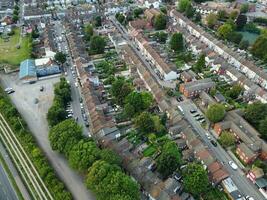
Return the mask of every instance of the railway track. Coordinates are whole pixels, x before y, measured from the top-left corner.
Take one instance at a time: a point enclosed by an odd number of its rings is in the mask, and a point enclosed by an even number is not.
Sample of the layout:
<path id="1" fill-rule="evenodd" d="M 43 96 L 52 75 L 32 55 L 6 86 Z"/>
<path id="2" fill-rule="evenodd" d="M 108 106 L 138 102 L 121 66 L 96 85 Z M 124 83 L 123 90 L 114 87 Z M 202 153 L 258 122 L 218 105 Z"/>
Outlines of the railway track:
<path id="1" fill-rule="evenodd" d="M 1 113 L 0 114 L 0 137 L 4 144 L 7 150 L 15 165 L 20 173 L 23 180 L 34 200 L 53 200 L 53 198 L 40 176 L 27 154 L 20 143 L 16 137 L 15 133 L 13 132 Z"/>

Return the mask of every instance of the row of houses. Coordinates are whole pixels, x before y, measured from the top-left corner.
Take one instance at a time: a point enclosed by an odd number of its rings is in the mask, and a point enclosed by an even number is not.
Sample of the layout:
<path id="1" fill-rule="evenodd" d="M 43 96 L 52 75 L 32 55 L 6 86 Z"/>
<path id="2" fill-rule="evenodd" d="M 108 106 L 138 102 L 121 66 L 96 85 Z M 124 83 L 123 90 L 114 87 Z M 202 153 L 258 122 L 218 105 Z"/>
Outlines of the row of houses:
<path id="1" fill-rule="evenodd" d="M 175 10 L 170 11 L 170 15 L 173 19 L 177 25 L 181 27 L 181 29 L 185 30 L 192 36 L 191 40 L 196 40 L 195 46 L 199 46 L 197 47 L 200 48 L 195 50 L 201 51 L 208 48 L 221 56 L 226 62 L 230 64 L 228 67 L 233 67 L 246 76 L 248 80 L 250 80 L 264 89 L 267 89 L 267 74 L 263 71 L 258 68 L 254 63 L 241 56 L 237 53 L 234 52 L 220 41 L 216 39 L 208 33 L 201 28 L 200 26 L 195 24 L 187 18 L 180 13 Z"/>
<path id="2" fill-rule="evenodd" d="M 182 152 L 184 160 L 192 161 L 192 159 L 196 159 L 203 164 L 206 169 L 208 170 L 210 179 L 212 184 L 216 185 L 229 176 L 228 172 L 224 168 L 221 163 L 216 160 L 212 154 L 203 143 L 196 132 L 194 132 L 186 121 L 182 119 L 178 112 L 168 101 L 163 94 L 164 94 L 159 84 L 153 77 L 149 71 L 142 63 L 142 62 L 134 52 L 129 45 L 125 45 L 123 48 L 122 54 L 126 56 L 123 57 L 128 59 L 129 64 L 135 67 L 138 74 L 144 83 L 147 89 L 152 93 L 156 100 L 161 111 L 165 111 L 170 119 L 169 126 L 169 135 L 174 136 L 177 134 L 181 134 L 183 139 L 182 139 L 188 147 L 189 149 Z M 178 144 L 182 144 L 182 141 L 177 140 L 176 143 Z"/>
<path id="3" fill-rule="evenodd" d="M 92 135 L 98 142 L 100 146 L 113 149 L 123 160 L 123 166 L 129 173 L 133 177 L 142 185 L 142 190 L 146 191 L 145 193 L 153 200 L 173 199 L 182 200 L 188 199 L 193 200 L 192 196 L 188 194 L 180 198 L 175 189 L 180 187 L 180 183 L 173 178 L 162 181 L 149 167 L 154 161 L 150 158 L 141 158 L 137 150 L 138 148 L 134 148 L 132 144 L 126 139 L 118 140 L 121 133 L 117 128 L 113 118 L 105 114 L 103 107 L 103 103 L 100 97 L 104 90 L 104 86 L 101 84 L 97 86 L 90 81 L 92 74 L 87 72 L 85 69 L 85 65 L 79 65 L 75 61 L 78 76 L 80 80 L 82 93 L 85 100 L 85 105 L 88 110 L 90 122 L 90 131 Z M 72 26 L 70 23 L 65 25 L 70 31 L 67 36 L 70 46 L 74 49 L 71 53 L 74 60 L 91 59 L 86 56 L 82 57 L 74 51 L 83 52 L 83 43 L 79 43 L 79 33 L 76 29 L 69 28 Z"/>
<path id="4" fill-rule="evenodd" d="M 264 103 L 267 103 L 267 93 L 265 89 L 257 84 L 257 83 L 250 79 L 241 71 L 232 64 L 227 61 L 222 55 L 218 53 L 207 44 L 203 41 L 200 41 L 198 37 L 193 35 L 187 30 L 180 26 L 175 26 L 175 30 L 183 33 L 185 39 L 188 45 L 189 49 L 191 49 L 194 54 L 205 54 L 205 60 L 207 65 L 211 67 L 211 70 L 216 72 L 220 75 L 225 77 L 233 82 L 240 84 L 245 89 L 244 96 L 244 100 L 248 101 L 256 99 Z"/>

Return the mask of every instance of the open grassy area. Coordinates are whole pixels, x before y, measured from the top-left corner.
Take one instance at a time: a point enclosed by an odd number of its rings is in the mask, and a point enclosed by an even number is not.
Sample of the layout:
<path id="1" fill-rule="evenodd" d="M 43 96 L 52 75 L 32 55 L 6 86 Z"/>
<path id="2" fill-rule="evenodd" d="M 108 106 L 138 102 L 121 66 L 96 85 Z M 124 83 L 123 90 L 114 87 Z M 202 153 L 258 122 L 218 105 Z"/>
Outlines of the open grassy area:
<path id="1" fill-rule="evenodd" d="M 10 35 L 9 41 L 4 41 L 4 40 L 1 36 L 0 39 L 0 64 L 8 64 L 12 66 L 12 68 L 16 68 L 19 66 L 20 62 L 30 57 L 31 53 L 31 40 L 30 36 L 27 36 L 23 37 L 21 42 L 20 49 L 17 49 L 17 44 L 19 43 L 20 35 L 20 30 L 19 28 L 15 28 L 15 34 L 11 36 Z"/>

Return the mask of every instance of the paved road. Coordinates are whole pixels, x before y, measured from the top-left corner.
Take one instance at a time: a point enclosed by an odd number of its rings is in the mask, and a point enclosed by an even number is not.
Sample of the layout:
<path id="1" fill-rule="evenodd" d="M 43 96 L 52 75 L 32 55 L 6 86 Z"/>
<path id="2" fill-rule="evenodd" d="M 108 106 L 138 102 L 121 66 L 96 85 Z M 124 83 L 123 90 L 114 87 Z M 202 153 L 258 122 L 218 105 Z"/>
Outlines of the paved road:
<path id="1" fill-rule="evenodd" d="M 247 179 L 245 175 L 241 169 L 235 170 L 232 169 L 228 163 L 232 159 L 222 147 L 218 143 L 217 147 L 214 147 L 210 142 L 206 135 L 207 130 L 204 130 L 198 121 L 194 119 L 194 118 L 190 112 L 191 109 L 196 109 L 200 113 L 202 112 L 198 109 L 197 109 L 196 105 L 191 102 L 191 100 L 186 100 L 184 101 L 179 103 L 179 104 L 182 108 L 184 112 L 184 116 L 199 135 L 200 137 L 219 161 L 223 164 L 229 173 L 234 182 L 237 186 L 240 191 L 244 196 L 248 195 L 254 197 L 254 199 L 260 200 L 264 200 L 264 198 L 260 193 L 256 187 Z M 215 141 L 215 138 L 210 134 L 213 140 L 214 139 Z"/>
<path id="2" fill-rule="evenodd" d="M 72 67 L 73 71 L 76 71 L 71 58 L 70 58 L 66 60 L 68 61 L 66 62 L 70 65 L 65 67 L 67 71 L 67 80 L 69 80 L 71 87 L 71 91 L 72 101 L 71 103 L 73 110 L 75 120 L 78 116 L 78 121 L 77 121 L 83 128 L 83 134 L 86 136 L 88 136 L 89 131 L 87 127 L 85 126 L 85 122 L 84 122 L 81 110 L 81 106 L 80 101 L 81 95 L 80 88 L 75 86 L 75 82 L 77 82 L 77 72 L 75 76 L 72 75 L 72 71 L 71 69 Z M 68 44 L 65 35 L 61 33 L 66 31 L 65 30 L 61 23 L 58 21 L 56 21 L 55 24 L 55 31 L 56 35 L 62 37 L 62 42 L 58 44 L 62 50 L 65 54 L 69 54 L 70 51 L 69 50 Z"/>
<path id="3" fill-rule="evenodd" d="M 8 155 L 8 154 L 1 142 L 0 143 L 0 152 L 12 175 L 21 193 L 25 200 L 30 199 L 30 196 L 28 192 L 26 187 L 25 186 L 18 173 L 16 168 L 15 167 L 13 163 Z M 0 195 L 1 197 L 1 193 Z M 13 188 L 12 189 L 13 191 Z"/>
<path id="4" fill-rule="evenodd" d="M 0 199 L 3 200 L 18 200 L 18 198 L 15 191 L 11 184 L 9 178 L 8 180 L 8 176 L 1 163 L 0 164 Z"/>

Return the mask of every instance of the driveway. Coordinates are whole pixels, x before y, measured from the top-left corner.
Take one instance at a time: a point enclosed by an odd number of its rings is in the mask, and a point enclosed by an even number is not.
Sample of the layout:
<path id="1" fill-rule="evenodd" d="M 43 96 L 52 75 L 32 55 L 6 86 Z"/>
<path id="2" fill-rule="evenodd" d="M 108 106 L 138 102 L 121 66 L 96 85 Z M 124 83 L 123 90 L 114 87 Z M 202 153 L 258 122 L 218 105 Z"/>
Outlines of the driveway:
<path id="1" fill-rule="evenodd" d="M 63 156 L 56 152 L 51 149 L 48 138 L 48 131 L 49 133 L 48 125 L 46 119 L 46 115 L 49 108 L 52 104 L 53 98 L 53 85 L 59 81 L 59 77 L 55 77 L 50 79 L 41 80 L 33 84 L 22 84 L 18 79 L 17 73 L 10 75 L 3 75 L 2 73 L 0 77 L 1 83 L 4 87 L 12 87 L 16 92 L 10 95 L 13 102 L 27 123 L 31 131 L 35 137 L 39 145 L 42 149 L 46 155 L 53 167 L 56 171 L 58 175 L 72 194 L 75 199 L 80 200 L 93 200 L 95 199 L 92 193 L 89 192 L 84 185 L 84 181 L 82 177 L 78 175 L 75 171 L 70 168 L 67 161 Z M 42 92 L 39 91 L 40 86 L 44 86 L 44 91 Z M 33 102 L 36 97 L 40 101 L 36 104 Z"/>

